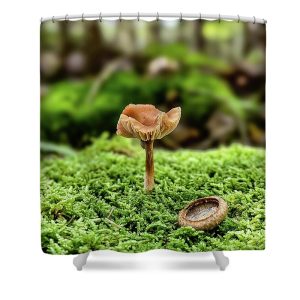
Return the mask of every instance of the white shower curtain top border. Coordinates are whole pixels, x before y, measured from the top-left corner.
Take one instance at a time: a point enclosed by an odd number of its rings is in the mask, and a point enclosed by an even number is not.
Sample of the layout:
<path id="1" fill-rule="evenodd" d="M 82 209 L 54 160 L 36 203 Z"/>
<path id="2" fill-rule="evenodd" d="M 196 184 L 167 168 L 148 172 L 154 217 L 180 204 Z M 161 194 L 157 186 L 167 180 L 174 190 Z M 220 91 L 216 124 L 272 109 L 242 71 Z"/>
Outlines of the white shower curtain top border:
<path id="1" fill-rule="evenodd" d="M 212 14 L 198 13 L 144 13 L 140 12 L 134 13 L 103 13 L 101 12 L 97 14 L 86 14 L 84 13 L 80 14 L 55 16 L 43 18 L 41 18 L 41 23 L 48 21 L 53 21 L 51 22 L 60 21 L 70 21 L 83 20 L 81 21 L 90 20 L 99 20 L 100 22 L 104 19 L 109 19 L 113 18 L 120 21 L 124 20 L 137 19 L 138 21 L 142 19 L 150 21 L 157 20 L 155 21 L 163 20 L 171 18 L 181 20 L 192 20 L 196 19 L 203 20 L 219 21 L 219 22 L 224 20 L 227 21 L 246 22 L 256 24 L 265 24 L 267 23 L 266 19 L 260 18 L 254 17 L 256 16 L 250 17 L 235 15 Z"/>

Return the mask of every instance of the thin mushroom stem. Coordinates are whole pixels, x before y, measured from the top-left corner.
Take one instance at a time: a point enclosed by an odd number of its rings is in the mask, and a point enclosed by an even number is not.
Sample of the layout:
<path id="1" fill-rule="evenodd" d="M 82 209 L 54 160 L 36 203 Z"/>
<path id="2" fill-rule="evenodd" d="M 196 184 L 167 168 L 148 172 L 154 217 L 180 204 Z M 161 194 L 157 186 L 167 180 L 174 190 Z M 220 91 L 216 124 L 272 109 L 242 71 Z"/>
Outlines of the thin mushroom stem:
<path id="1" fill-rule="evenodd" d="M 142 143 L 146 153 L 145 175 L 144 186 L 146 191 L 149 192 L 153 190 L 154 186 L 154 169 L 153 150 L 153 145 L 154 141 L 152 140 L 148 140 L 150 141 L 145 141 Z"/>

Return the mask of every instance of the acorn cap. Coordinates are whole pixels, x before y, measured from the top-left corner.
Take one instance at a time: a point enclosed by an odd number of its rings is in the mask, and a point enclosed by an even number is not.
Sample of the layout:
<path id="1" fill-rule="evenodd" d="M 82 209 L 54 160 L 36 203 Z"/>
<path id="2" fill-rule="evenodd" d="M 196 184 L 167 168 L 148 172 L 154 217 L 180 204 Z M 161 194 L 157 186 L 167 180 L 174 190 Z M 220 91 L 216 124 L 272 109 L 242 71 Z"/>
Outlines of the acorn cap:
<path id="1" fill-rule="evenodd" d="M 137 138 L 143 141 L 148 141 L 162 138 L 172 132 L 177 126 L 179 122 L 181 115 L 181 108 L 177 107 L 172 109 L 166 113 L 159 110 L 155 108 L 155 106 L 147 104 L 146 105 L 140 104 L 129 104 L 125 108 L 120 116 L 117 126 L 117 134 L 129 138 Z"/>
<path id="2" fill-rule="evenodd" d="M 182 210 L 179 213 L 178 221 L 180 226 L 190 226 L 196 229 L 201 230 L 209 230 L 215 227 L 223 221 L 227 215 L 228 209 L 227 203 L 221 198 L 216 196 L 212 196 L 208 197 L 202 198 L 196 200 L 192 202 L 186 207 Z"/>

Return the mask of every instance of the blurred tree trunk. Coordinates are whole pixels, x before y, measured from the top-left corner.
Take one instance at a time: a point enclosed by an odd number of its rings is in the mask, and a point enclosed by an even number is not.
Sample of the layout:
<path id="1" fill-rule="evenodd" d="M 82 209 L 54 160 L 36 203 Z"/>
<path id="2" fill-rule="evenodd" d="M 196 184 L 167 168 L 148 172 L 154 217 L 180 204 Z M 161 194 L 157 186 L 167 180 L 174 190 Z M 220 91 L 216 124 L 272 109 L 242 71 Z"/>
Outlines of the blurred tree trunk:
<path id="1" fill-rule="evenodd" d="M 195 21 L 185 21 L 179 22 L 178 33 L 178 41 L 184 44 L 185 44 L 189 45 L 191 49 L 195 51 L 199 51 L 203 50 L 203 48 L 205 40 L 203 34 L 203 30 L 202 22 L 198 20 L 193 20 Z"/>
<path id="2" fill-rule="evenodd" d="M 159 43 L 161 42 L 160 31 L 160 25 L 158 20 L 157 22 L 153 22 L 153 26 L 151 26 L 151 34 L 153 38 L 153 41 L 155 41 Z"/>
<path id="3" fill-rule="evenodd" d="M 84 44 L 84 49 L 83 49 L 86 55 L 87 59 L 87 65 L 89 70 L 94 73 L 94 72 L 98 72 L 100 67 L 104 64 L 103 59 L 105 50 L 103 38 L 101 30 L 99 26 L 98 21 L 86 21 L 85 24 L 86 40 Z"/>
<path id="4" fill-rule="evenodd" d="M 194 39 L 194 46 L 193 48 L 197 51 L 202 51 L 204 47 L 205 40 L 203 34 L 203 24 L 200 20 L 196 20 L 192 22 L 193 24 L 193 34 L 195 38 Z"/>
<path id="5" fill-rule="evenodd" d="M 70 39 L 69 40 L 68 29 L 69 21 L 61 21 L 63 22 L 59 22 L 59 25 L 61 33 L 61 46 L 59 50 L 59 53 L 62 58 L 65 59 L 65 58 L 72 49 L 72 45 Z"/>

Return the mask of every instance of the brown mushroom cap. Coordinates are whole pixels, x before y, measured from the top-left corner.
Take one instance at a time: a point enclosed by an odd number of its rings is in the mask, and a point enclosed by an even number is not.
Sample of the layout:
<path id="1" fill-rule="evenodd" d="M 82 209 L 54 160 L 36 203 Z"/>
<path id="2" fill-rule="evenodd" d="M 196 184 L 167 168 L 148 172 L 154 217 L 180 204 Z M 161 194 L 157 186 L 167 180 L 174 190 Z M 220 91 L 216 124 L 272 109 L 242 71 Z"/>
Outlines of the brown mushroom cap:
<path id="1" fill-rule="evenodd" d="M 147 141 L 151 140 L 160 139 L 172 132 L 177 126 L 179 122 L 181 115 L 181 108 L 179 107 L 171 109 L 170 111 L 166 113 L 159 110 L 155 108 L 155 106 L 147 104 L 146 105 L 138 104 L 130 104 L 126 106 L 121 115 L 117 125 L 117 134 L 129 138 L 137 138 L 143 141 Z"/>
<path id="2" fill-rule="evenodd" d="M 224 220 L 226 216 L 228 211 L 228 207 L 226 202 L 221 198 L 216 196 L 207 197 L 198 199 L 190 203 L 187 207 L 180 211 L 178 219 L 179 225 L 184 226 L 190 226 L 196 229 L 201 230 L 209 230 L 215 227 Z"/>

